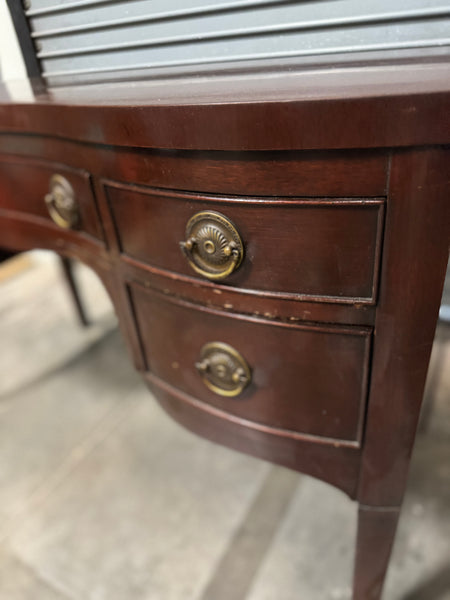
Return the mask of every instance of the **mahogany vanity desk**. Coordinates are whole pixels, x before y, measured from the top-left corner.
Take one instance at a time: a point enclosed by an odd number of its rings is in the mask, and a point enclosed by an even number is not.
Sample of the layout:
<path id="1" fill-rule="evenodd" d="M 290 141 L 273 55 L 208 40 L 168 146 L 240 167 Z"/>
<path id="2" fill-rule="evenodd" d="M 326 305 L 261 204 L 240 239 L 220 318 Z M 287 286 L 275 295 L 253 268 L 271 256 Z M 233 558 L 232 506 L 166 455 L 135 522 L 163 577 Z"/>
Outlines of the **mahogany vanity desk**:
<path id="1" fill-rule="evenodd" d="M 95 270 L 110 293 L 134 362 L 167 412 L 182 424 L 206 438 L 321 479 L 341 489 L 359 503 L 358 529 L 353 600 L 379 600 L 403 497 L 448 256 L 450 214 L 449 157 L 450 64 L 443 58 L 300 70 L 295 67 L 221 72 L 204 76 L 59 88 L 22 98 L 19 84 L 11 97 L 3 88 L 0 109 L 0 241 L 9 250 L 48 248 L 84 262 Z"/>

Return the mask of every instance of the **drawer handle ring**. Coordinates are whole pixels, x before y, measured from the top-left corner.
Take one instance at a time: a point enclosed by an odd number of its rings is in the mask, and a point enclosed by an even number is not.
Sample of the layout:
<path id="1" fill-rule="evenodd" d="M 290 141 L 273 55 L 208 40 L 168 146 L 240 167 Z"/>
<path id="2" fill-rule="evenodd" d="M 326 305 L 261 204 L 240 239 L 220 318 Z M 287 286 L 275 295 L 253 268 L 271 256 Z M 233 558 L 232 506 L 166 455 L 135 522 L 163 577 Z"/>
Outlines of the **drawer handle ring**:
<path id="1" fill-rule="evenodd" d="M 239 395 L 251 382 L 251 371 L 246 361 L 239 352 L 227 344 L 220 342 L 210 342 L 203 346 L 200 353 L 200 359 L 195 365 L 205 385 L 210 389 L 216 393 L 223 396 L 231 397 Z"/>
<path id="2" fill-rule="evenodd" d="M 73 228 L 78 224 L 79 218 L 79 213 L 78 206 L 76 202 L 74 190 L 68 180 L 61 175 L 56 174 L 51 177 L 49 185 L 49 191 L 45 197 L 45 202 L 51 218 L 59 227 L 67 229 Z"/>
<path id="3" fill-rule="evenodd" d="M 235 226 L 225 215 L 212 211 L 203 211 L 194 215 L 187 223 L 185 241 L 180 242 L 180 246 L 190 265 L 194 271 L 211 280 L 220 280 L 225 278 L 238 268 L 242 261 L 244 253 L 243 243 Z"/>

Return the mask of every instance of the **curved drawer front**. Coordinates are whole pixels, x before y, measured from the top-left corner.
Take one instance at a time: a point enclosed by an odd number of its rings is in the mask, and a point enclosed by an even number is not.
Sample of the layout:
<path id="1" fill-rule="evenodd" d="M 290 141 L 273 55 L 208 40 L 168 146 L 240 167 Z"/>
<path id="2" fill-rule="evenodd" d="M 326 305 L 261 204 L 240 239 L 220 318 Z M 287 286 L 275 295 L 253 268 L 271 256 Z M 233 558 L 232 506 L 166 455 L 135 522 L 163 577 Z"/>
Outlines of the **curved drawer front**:
<path id="1" fill-rule="evenodd" d="M 48 199 L 56 182 L 62 182 L 71 195 L 75 217 L 73 224 L 68 223 L 64 226 L 79 230 L 99 239 L 103 239 L 92 190 L 90 174 L 83 170 L 70 168 L 59 164 L 33 160 L 21 160 L 10 157 L 0 157 L 0 208 L 30 215 L 53 221 L 49 208 Z"/>
<path id="2" fill-rule="evenodd" d="M 356 443 L 360 442 L 366 395 L 366 382 L 371 331 L 367 328 L 288 324 L 278 323 L 210 310 L 152 291 L 133 286 L 131 292 L 148 368 L 153 374 L 186 393 L 211 406 L 239 418 L 266 426 L 309 435 Z M 234 349 L 239 360 L 243 359 L 249 368 L 250 376 L 241 369 L 242 391 L 233 397 L 226 397 L 214 391 L 206 382 L 201 370 L 206 350 L 213 341 Z"/>
<path id="3" fill-rule="evenodd" d="M 383 218 L 384 200 L 379 198 L 365 199 L 331 199 L 261 198 L 204 196 L 143 188 L 127 189 L 123 186 L 108 186 L 107 192 L 122 252 L 131 257 L 161 269 L 205 280 L 209 279 L 198 274 L 180 250 L 180 243 L 186 240 L 186 226 L 197 215 L 205 211 L 212 211 L 225 217 L 233 224 L 243 243 L 243 256 L 238 268 L 220 282 L 237 288 L 267 295 L 302 296 L 321 301 L 339 301 L 375 303 Z"/>

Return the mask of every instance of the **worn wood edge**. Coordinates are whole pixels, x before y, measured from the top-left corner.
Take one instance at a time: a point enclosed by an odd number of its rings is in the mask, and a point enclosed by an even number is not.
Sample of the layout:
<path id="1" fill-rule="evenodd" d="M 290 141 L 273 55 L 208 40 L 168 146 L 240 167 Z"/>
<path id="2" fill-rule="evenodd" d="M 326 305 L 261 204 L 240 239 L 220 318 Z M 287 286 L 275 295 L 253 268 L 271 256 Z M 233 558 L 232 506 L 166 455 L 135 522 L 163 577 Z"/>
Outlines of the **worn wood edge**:
<path id="1" fill-rule="evenodd" d="M 197 303 L 195 301 L 164 293 L 158 289 L 154 289 L 136 282 L 130 281 L 126 283 L 139 288 L 144 292 L 150 293 L 158 297 L 165 302 L 176 304 L 183 307 L 203 312 L 217 316 L 250 322 L 263 325 L 294 329 L 346 335 L 367 337 L 371 335 L 372 331 L 371 327 L 360 325 L 345 325 L 328 323 L 302 322 L 287 322 L 267 319 L 259 315 L 255 315 L 227 312 L 218 308 Z"/>
<path id="2" fill-rule="evenodd" d="M 376 298 L 341 296 L 331 296 L 307 294 L 288 292 L 273 292 L 264 290 L 226 285 L 218 283 L 213 284 L 209 282 L 173 271 L 167 269 L 163 269 L 123 253 L 121 254 L 123 263 L 135 271 L 138 269 L 144 277 L 148 274 L 171 281 L 178 282 L 198 288 L 202 288 L 209 290 L 217 295 L 218 292 L 240 294 L 267 299 L 324 304 L 342 306 L 374 307 L 376 303 Z M 145 284 L 142 277 L 137 279 L 137 282 Z M 212 290 L 219 290 L 215 292 Z"/>
<path id="3" fill-rule="evenodd" d="M 227 412 L 216 408 L 181 391 L 180 394 L 189 398 L 205 410 L 213 413 L 220 418 L 233 422 L 239 423 L 257 430 L 295 439 L 320 441 L 328 444 L 359 448 L 362 444 L 368 397 L 369 365 L 372 343 L 372 329 L 364 327 L 314 323 L 291 323 L 271 321 L 237 313 L 227 313 L 223 311 L 184 300 L 174 296 L 165 296 L 156 290 L 151 290 L 158 298 L 180 306 L 221 317 L 244 320 L 251 323 L 262 324 L 266 326 L 280 326 L 285 328 L 316 333 L 336 334 L 341 335 L 360 336 L 364 337 L 364 355 L 362 359 L 362 375 L 354 440 L 340 439 L 317 435 L 291 431 L 285 429 L 272 427 L 254 422 L 243 418 L 234 416 Z M 135 304 L 136 300 L 133 294 L 133 286 L 127 282 L 128 296 L 135 322 L 137 335 L 140 341 L 139 345 L 141 349 L 146 371 L 158 380 L 163 381 L 151 372 L 144 350 L 144 342 L 138 322 Z M 140 290 L 150 292 L 145 288 L 139 286 Z"/>
<path id="4" fill-rule="evenodd" d="M 118 265 L 126 280 L 151 290 L 158 291 L 165 295 L 170 295 L 222 310 L 232 314 L 236 312 L 262 317 L 271 320 L 277 320 L 335 323 L 339 325 L 359 325 L 372 327 L 375 317 L 375 306 L 357 299 L 351 302 L 339 302 L 340 298 L 335 302 L 327 297 L 321 297 L 319 302 L 314 298 L 295 293 L 292 297 L 274 293 L 266 293 L 234 287 L 214 284 L 163 270 L 122 255 Z M 264 303 L 264 310 L 249 310 L 248 295 Z"/>

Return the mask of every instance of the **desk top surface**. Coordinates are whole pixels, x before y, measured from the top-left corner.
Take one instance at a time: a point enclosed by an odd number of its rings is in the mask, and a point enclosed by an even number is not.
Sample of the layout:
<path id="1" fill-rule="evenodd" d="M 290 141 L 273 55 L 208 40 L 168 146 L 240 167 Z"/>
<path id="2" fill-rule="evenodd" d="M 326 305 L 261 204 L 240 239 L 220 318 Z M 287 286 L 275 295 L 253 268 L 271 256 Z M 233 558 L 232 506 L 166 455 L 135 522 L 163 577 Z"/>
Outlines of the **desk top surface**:
<path id="1" fill-rule="evenodd" d="M 381 147 L 450 143 L 449 101 L 450 95 L 450 60 L 445 56 L 423 60 L 348 65 L 344 67 L 323 66 L 316 68 L 301 69 L 290 63 L 258 71 L 242 69 L 231 71 L 139 81 L 128 81 L 45 89 L 37 82 L 19 81 L 0 86 L 0 133 L 18 132 L 54 136 L 91 143 L 153 148 L 212 150 L 288 150 Z"/>

